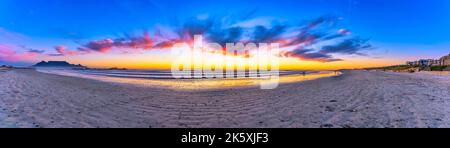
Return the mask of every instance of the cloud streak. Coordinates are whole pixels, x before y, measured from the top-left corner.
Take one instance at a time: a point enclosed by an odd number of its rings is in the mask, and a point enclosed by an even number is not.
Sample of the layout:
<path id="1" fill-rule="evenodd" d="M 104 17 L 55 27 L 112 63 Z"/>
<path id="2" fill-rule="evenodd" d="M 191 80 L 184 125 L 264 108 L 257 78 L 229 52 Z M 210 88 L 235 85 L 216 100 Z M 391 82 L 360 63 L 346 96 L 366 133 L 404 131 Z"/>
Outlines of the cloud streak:
<path id="1" fill-rule="evenodd" d="M 312 49 L 296 49 L 294 50 L 282 53 L 282 56 L 285 57 L 290 57 L 297 58 L 301 60 L 308 61 L 327 62 L 343 61 L 342 60 L 342 59 L 333 58 L 331 55 L 318 52 L 314 52 L 316 51 Z"/>
<path id="2" fill-rule="evenodd" d="M 320 53 L 328 54 L 335 53 L 353 55 L 351 54 L 358 55 L 367 55 L 359 51 L 366 50 L 372 48 L 372 45 L 367 42 L 370 40 L 366 39 L 362 39 L 357 37 L 358 38 L 355 38 L 347 39 L 340 43 L 335 45 L 324 46 L 320 51 Z"/>
<path id="3" fill-rule="evenodd" d="M 372 45 L 368 43 L 369 39 L 362 39 L 358 37 L 354 37 L 356 38 L 350 38 L 340 42 L 338 44 L 330 45 L 323 46 L 320 50 L 306 49 L 302 47 L 294 49 L 295 50 L 282 52 L 280 56 L 287 57 L 291 57 L 296 58 L 307 61 L 329 62 L 342 61 L 343 59 L 334 58 L 332 54 L 355 55 L 364 56 L 368 56 L 360 51 L 372 49 Z"/>
<path id="4" fill-rule="evenodd" d="M 89 50 L 104 53 L 106 53 L 110 51 L 114 48 L 125 49 L 140 49 L 149 50 L 154 48 L 153 44 L 153 40 L 152 40 L 147 32 L 144 32 L 142 36 L 128 37 L 119 38 L 113 39 L 109 39 L 111 38 L 100 40 L 94 41 L 90 41 L 86 44 L 79 48 L 78 49 L 83 51 L 87 51 Z"/>

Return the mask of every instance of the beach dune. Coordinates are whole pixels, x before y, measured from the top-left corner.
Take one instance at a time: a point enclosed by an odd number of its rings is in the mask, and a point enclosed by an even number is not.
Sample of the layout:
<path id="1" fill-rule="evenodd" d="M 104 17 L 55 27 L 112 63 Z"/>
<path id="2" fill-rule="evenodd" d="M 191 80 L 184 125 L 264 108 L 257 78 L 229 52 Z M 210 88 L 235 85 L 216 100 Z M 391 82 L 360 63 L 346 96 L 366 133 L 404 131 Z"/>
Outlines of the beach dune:
<path id="1" fill-rule="evenodd" d="M 407 74 L 376 71 L 345 71 L 343 75 L 296 83 L 284 84 L 273 90 L 262 90 L 258 87 L 252 88 L 231 88 L 223 90 L 201 90 L 179 91 L 169 89 L 111 83 L 79 78 L 40 73 L 33 70 L 23 70 L 0 71 L 0 127 L 152 127 L 254 127 L 354 127 L 450 127 L 450 75 L 416 74 Z"/>

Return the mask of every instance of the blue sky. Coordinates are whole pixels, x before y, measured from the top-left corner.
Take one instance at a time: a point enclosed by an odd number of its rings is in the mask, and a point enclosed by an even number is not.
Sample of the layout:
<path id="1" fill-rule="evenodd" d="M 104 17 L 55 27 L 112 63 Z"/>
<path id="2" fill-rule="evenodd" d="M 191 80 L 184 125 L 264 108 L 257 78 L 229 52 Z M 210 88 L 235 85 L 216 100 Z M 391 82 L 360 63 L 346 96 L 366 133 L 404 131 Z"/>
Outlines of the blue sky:
<path id="1" fill-rule="evenodd" d="M 54 46 L 63 45 L 73 49 L 90 40 L 100 40 L 106 38 L 111 38 L 145 30 L 153 33 L 155 26 L 172 26 L 193 17 L 206 17 L 232 20 L 237 23 L 249 15 L 253 19 L 274 20 L 293 25 L 325 15 L 331 15 L 343 18 L 339 26 L 351 30 L 353 35 L 368 38 L 376 49 L 374 53 L 387 58 L 406 56 L 413 58 L 420 57 L 434 57 L 450 53 L 450 2 L 446 0 L 294 0 L 217 0 L 213 1 L 199 0 L 69 0 L 1 0 L 0 5 L 0 29 L 0 44 L 6 44 L 10 46 L 24 46 L 35 49 L 43 50 L 47 53 L 54 53 Z M 10 36 L 23 36 L 18 39 Z M 13 50 L 24 50 L 18 47 Z"/>

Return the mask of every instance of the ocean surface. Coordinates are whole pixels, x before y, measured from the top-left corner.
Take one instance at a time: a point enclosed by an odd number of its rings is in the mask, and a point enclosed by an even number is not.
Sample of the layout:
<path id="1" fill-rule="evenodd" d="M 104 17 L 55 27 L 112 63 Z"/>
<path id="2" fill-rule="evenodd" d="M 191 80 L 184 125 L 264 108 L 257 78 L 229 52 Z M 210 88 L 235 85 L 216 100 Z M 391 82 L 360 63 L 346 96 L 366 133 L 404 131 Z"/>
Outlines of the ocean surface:
<path id="1" fill-rule="evenodd" d="M 170 70 L 118 70 L 98 69 L 76 70 L 75 69 L 53 68 L 38 68 L 37 71 L 47 73 L 48 73 L 73 76 L 74 75 L 92 75 L 97 76 L 112 77 L 129 78 L 150 79 L 174 79 Z M 320 71 L 280 71 L 279 74 L 281 76 L 296 74 L 310 74 L 317 73 Z"/>
<path id="2" fill-rule="evenodd" d="M 268 79 L 256 78 L 226 78 L 204 79 L 175 79 L 172 75 L 171 71 L 167 70 L 109 70 L 97 69 L 79 70 L 59 68 L 37 68 L 37 72 L 84 78 L 102 81 L 138 85 L 143 85 L 157 87 L 180 89 L 200 89 L 219 88 L 242 87 L 259 85 L 263 81 Z M 276 81 L 280 83 L 287 83 L 303 81 L 332 76 L 337 76 L 341 74 L 340 72 L 332 71 L 279 71 L 280 78 Z"/>

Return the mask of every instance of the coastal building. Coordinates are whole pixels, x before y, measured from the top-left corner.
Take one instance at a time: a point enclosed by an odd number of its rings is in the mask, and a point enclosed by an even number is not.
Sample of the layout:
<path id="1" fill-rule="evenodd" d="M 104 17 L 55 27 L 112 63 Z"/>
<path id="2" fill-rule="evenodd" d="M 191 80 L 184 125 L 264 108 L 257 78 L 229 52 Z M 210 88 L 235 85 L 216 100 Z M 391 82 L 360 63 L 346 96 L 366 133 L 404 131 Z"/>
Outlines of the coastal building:
<path id="1" fill-rule="evenodd" d="M 432 60 L 431 62 L 431 66 L 440 66 L 442 64 L 441 61 L 442 60 Z"/>
<path id="2" fill-rule="evenodd" d="M 408 60 L 407 65 L 420 66 L 430 66 L 435 65 L 440 63 L 439 61 L 441 60 L 425 59 L 421 59 L 417 61 L 409 61 Z"/>
<path id="3" fill-rule="evenodd" d="M 450 54 L 441 58 L 439 59 L 441 60 L 439 60 L 442 66 L 450 66 Z"/>
<path id="4" fill-rule="evenodd" d="M 419 61 L 408 61 L 407 60 L 406 65 L 414 66 L 418 66 L 419 65 Z"/>
<path id="5" fill-rule="evenodd" d="M 407 65 L 413 65 L 415 64 L 411 61 L 407 61 L 406 64 Z"/>
<path id="6" fill-rule="evenodd" d="M 447 56 L 445 56 L 439 59 L 421 59 L 417 61 L 410 61 L 406 62 L 406 65 L 417 66 L 450 66 L 450 54 Z"/>
<path id="7" fill-rule="evenodd" d="M 430 66 L 431 64 L 432 59 L 422 59 L 420 60 L 419 61 L 419 65 L 424 66 Z"/>

